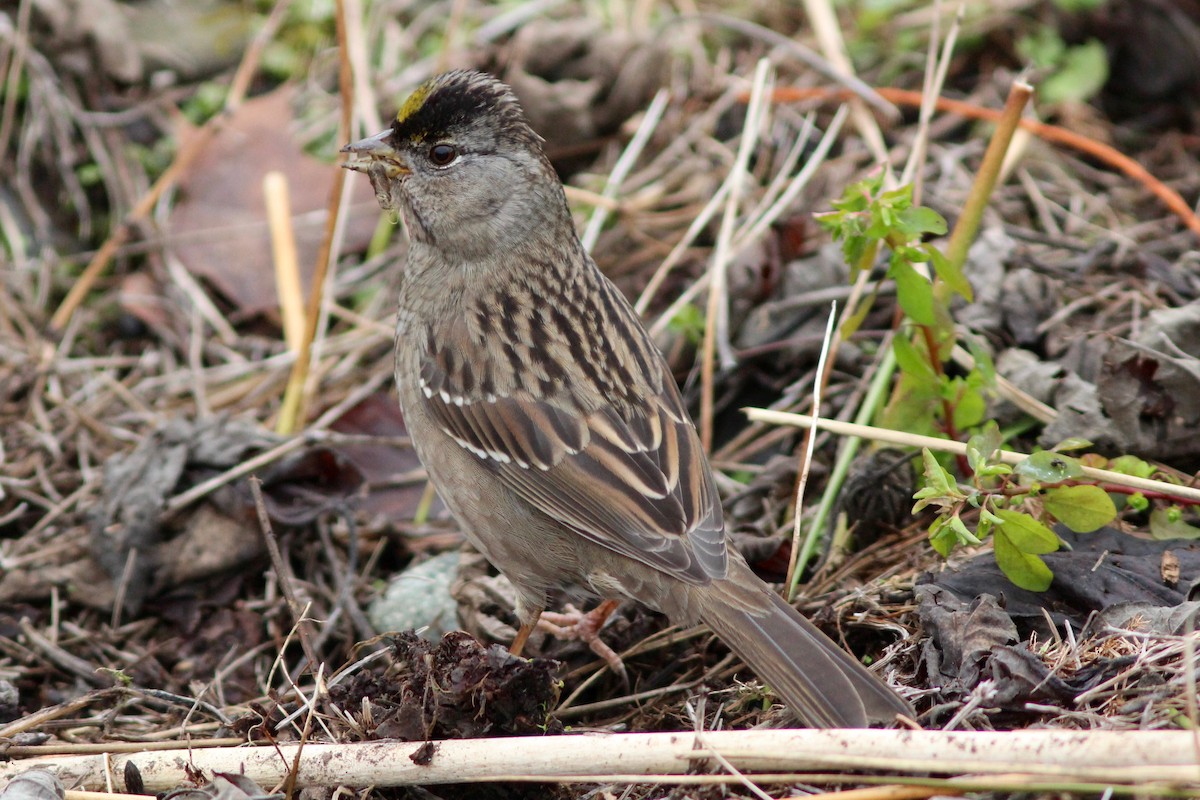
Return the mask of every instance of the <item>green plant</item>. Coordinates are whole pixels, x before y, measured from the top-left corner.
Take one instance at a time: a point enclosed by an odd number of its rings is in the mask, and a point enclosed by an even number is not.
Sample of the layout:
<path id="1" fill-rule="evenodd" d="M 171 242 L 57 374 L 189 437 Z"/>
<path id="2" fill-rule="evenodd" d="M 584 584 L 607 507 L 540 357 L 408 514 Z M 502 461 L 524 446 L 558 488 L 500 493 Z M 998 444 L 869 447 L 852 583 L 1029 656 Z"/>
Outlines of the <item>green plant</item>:
<path id="1" fill-rule="evenodd" d="M 1083 473 L 1080 462 L 1057 449 L 1035 453 L 1012 468 L 998 459 L 1001 437 L 996 425 L 991 421 L 968 440 L 966 458 L 971 471 L 971 484 L 963 485 L 927 450 L 923 451 L 925 486 L 916 493 L 914 512 L 933 506 L 939 511 L 929 530 L 931 544 L 942 556 L 948 556 L 956 546 L 977 544 L 991 534 L 997 564 L 1011 581 L 1022 588 L 1038 591 L 1048 588 L 1053 576 L 1041 556 L 1058 550 L 1060 541 L 1047 523 L 1057 520 L 1078 533 L 1091 532 L 1111 522 L 1118 512 L 1112 499 L 1102 487 L 1077 480 Z M 969 509 L 979 512 L 973 532 L 961 515 Z"/>
<path id="2" fill-rule="evenodd" d="M 915 433 L 941 433 L 957 439 L 957 431 L 980 423 L 985 405 L 982 390 L 993 378 L 989 359 L 978 359 L 976 368 L 965 376 L 948 376 L 944 368 L 957 337 L 948 304 L 955 294 L 969 301 L 973 292 L 963 273 L 924 237 L 946 233 L 946 221 L 933 210 L 912 204 L 911 186 L 882 192 L 882 177 L 872 177 L 848 187 L 842 198 L 832 204 L 836 211 L 818 216 L 818 222 L 840 241 L 854 280 L 874 266 L 882 249 L 888 252 L 887 277 L 895 281 L 898 304 L 906 317 L 892 343 L 900 378 L 881 420 L 885 426 Z M 873 302 L 873 296 L 848 317 L 841 331 L 843 338 L 850 336 L 861 324 Z"/>
<path id="3" fill-rule="evenodd" d="M 1107 53 L 1103 43 L 1093 39 L 1078 45 L 1067 45 L 1054 27 L 1042 26 L 1030 34 L 1019 38 L 1016 47 L 1018 54 L 1032 65 L 1047 72 L 1039 87 L 1039 95 L 1046 103 L 1075 102 L 1087 102 L 1103 88 L 1109 73 Z"/>
<path id="4" fill-rule="evenodd" d="M 705 320 L 704 312 L 697 306 L 689 304 L 682 307 L 679 311 L 668 323 L 669 330 L 684 337 L 687 342 L 694 346 L 699 346 L 703 340 Z"/>
<path id="5" fill-rule="evenodd" d="M 1057 521 L 1078 532 L 1089 532 L 1109 523 L 1118 513 L 1106 489 L 1082 479 L 1082 463 L 1063 452 L 1087 444 L 1069 441 L 1050 451 L 1036 453 L 1013 467 L 999 459 L 1001 435 L 996 423 L 986 420 L 987 394 L 995 381 L 991 362 L 979 348 L 974 348 L 975 366 L 965 374 L 952 374 L 946 369 L 957 335 L 949 304 L 956 295 L 970 300 L 971 288 L 960 268 L 923 238 L 944 233 L 947 225 L 934 211 L 913 205 L 911 187 L 881 192 L 881 178 L 872 178 L 850 186 L 832 211 L 818 220 L 841 244 L 853 277 L 872 267 L 885 248 L 888 256 L 887 276 L 895 280 L 898 304 L 905 315 L 892 344 L 899 375 L 883 414 L 883 426 L 915 433 L 936 433 L 955 440 L 967 435 L 966 455 L 953 462 L 962 481 L 928 449 L 922 451 L 924 485 L 915 495 L 914 513 L 930 507 L 938 512 L 929 529 L 930 544 L 945 557 L 957 546 L 978 544 L 991 536 L 998 566 L 1018 587 L 1045 590 L 1053 577 L 1041 556 L 1059 549 L 1059 540 L 1048 524 Z M 846 320 L 843 336 L 859 325 L 870 306 L 867 302 Z M 1142 465 L 1128 460 L 1128 469 L 1142 470 Z"/>

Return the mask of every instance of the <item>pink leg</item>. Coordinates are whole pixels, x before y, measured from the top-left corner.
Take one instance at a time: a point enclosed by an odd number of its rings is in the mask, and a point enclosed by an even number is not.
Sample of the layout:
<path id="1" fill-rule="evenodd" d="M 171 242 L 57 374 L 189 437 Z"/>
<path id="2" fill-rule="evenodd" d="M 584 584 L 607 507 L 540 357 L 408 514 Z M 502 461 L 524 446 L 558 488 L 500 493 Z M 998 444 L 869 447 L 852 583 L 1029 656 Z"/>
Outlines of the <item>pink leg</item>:
<path id="1" fill-rule="evenodd" d="M 598 632 L 619 605 L 617 601 L 607 600 L 589 612 L 583 613 L 569 606 L 565 613 L 543 612 L 538 623 L 539 628 L 561 639 L 568 640 L 579 640 L 587 643 L 593 652 L 607 663 L 614 673 L 627 681 L 626 669 L 618 654 L 602 641 Z"/>

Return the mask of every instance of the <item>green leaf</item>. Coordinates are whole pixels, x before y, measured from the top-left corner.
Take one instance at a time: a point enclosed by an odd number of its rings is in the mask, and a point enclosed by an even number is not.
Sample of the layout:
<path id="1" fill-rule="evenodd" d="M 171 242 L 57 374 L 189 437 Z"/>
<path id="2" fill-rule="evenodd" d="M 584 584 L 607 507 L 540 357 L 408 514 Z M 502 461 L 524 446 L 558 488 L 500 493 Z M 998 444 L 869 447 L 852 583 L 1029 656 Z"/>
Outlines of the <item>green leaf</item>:
<path id="1" fill-rule="evenodd" d="M 995 477 L 1009 475 L 1012 471 L 1012 467 L 1007 464 L 999 462 L 994 462 L 986 465 L 977 472 L 978 477 L 982 478 L 987 477 Z"/>
<path id="2" fill-rule="evenodd" d="M 924 325 L 933 325 L 935 321 L 932 287 L 928 280 L 917 272 L 913 266 L 905 261 L 893 257 L 887 274 L 897 283 L 897 299 L 904 313 L 916 323 Z"/>
<path id="3" fill-rule="evenodd" d="M 1063 486 L 1047 490 L 1043 496 L 1044 509 L 1072 530 L 1081 533 L 1092 532 L 1109 523 L 1116 517 L 1117 511 L 1111 497 L 1100 487 L 1093 485 Z"/>
<path id="4" fill-rule="evenodd" d="M 875 240 L 884 240 L 892 230 L 894 222 L 892 213 L 887 207 L 876 205 L 871 210 L 873 213 L 870 223 L 864 232 L 865 237 Z"/>
<path id="5" fill-rule="evenodd" d="M 981 392 L 970 387 L 960 378 L 956 378 L 952 384 L 952 388 L 957 390 L 957 396 L 952 399 L 954 423 L 957 430 L 967 430 L 980 424 L 987 418 L 987 403 Z"/>
<path id="6" fill-rule="evenodd" d="M 956 514 L 948 520 L 948 525 L 954 530 L 959 542 L 963 544 L 976 545 L 981 543 L 981 540 L 967 528 L 959 515 Z"/>
<path id="7" fill-rule="evenodd" d="M 846 238 L 843 248 L 847 262 L 851 269 L 850 279 L 855 280 L 861 272 L 872 269 L 878 254 L 879 242 L 864 235 L 859 234 Z"/>
<path id="8" fill-rule="evenodd" d="M 1058 537 L 1047 527 L 1026 513 L 1005 509 L 995 509 L 995 515 L 1004 523 L 996 529 L 997 533 L 1002 530 L 1010 543 L 1021 552 L 1031 554 L 1043 554 L 1058 551 L 1060 544 Z"/>
<path id="9" fill-rule="evenodd" d="M 1150 514 L 1149 529 L 1153 538 L 1160 540 L 1189 540 L 1200 539 L 1200 528 L 1185 522 L 1178 508 L 1167 509 L 1157 508 Z"/>
<path id="10" fill-rule="evenodd" d="M 925 249 L 936 274 L 951 290 L 962 297 L 968 302 L 973 301 L 973 289 L 960 266 L 956 266 L 937 249 L 931 245 L 926 245 Z"/>
<path id="11" fill-rule="evenodd" d="M 1066 47 L 1061 37 L 1051 26 L 1041 26 L 1035 30 L 1033 34 L 1021 37 L 1016 41 L 1016 52 L 1023 59 L 1030 62 L 1035 66 L 1046 68 L 1057 66 L 1063 57 Z"/>
<path id="12" fill-rule="evenodd" d="M 949 493 L 952 488 L 956 488 L 956 483 L 953 477 L 937 460 L 930 448 L 922 448 L 923 473 L 928 487 L 934 488 L 943 493 Z"/>
<path id="13" fill-rule="evenodd" d="M 1138 512 L 1143 512 L 1150 508 L 1150 502 L 1141 492 L 1136 492 L 1126 498 L 1126 503 L 1129 508 Z"/>
<path id="14" fill-rule="evenodd" d="M 1063 452 L 1086 449 L 1092 446 L 1093 442 L 1081 437 L 1069 437 L 1062 440 L 1048 450 L 1056 452 Z"/>
<path id="15" fill-rule="evenodd" d="M 878 283 L 876 283 L 869 298 L 860 298 L 858 307 L 842 323 L 840 332 L 844 341 L 857 331 L 874 305 L 878 292 Z"/>
<path id="16" fill-rule="evenodd" d="M 871 198 L 877 194 L 882 182 L 882 173 L 865 178 L 865 179 L 847 186 L 841 198 L 832 202 L 834 208 L 844 212 L 859 212 L 864 211 L 870 206 Z"/>
<path id="17" fill-rule="evenodd" d="M 687 304 L 681 308 L 675 316 L 668 322 L 668 329 L 681 335 L 691 344 L 697 345 L 702 341 L 706 322 L 705 314 L 700 308 L 692 304 Z"/>
<path id="18" fill-rule="evenodd" d="M 994 511 L 989 509 L 986 504 L 980 508 L 980 522 L 978 526 L 978 532 L 981 538 L 987 534 L 994 525 L 1003 524 L 1004 520 Z M 985 529 L 985 522 L 987 527 Z"/>
<path id="19" fill-rule="evenodd" d="M 949 516 L 939 516 L 931 525 L 929 531 L 929 540 L 932 547 L 944 558 L 948 558 L 958 543 L 958 539 L 953 529 L 948 523 Z"/>
<path id="20" fill-rule="evenodd" d="M 905 372 L 900 372 L 895 389 L 877 423 L 882 427 L 905 431 L 916 434 L 935 435 L 939 432 L 934 423 L 934 412 L 940 410 L 939 383 L 918 379 Z"/>
<path id="21" fill-rule="evenodd" d="M 1015 465 L 1014 472 L 1023 479 L 1032 482 L 1057 482 L 1082 476 L 1083 470 L 1078 460 L 1060 453 L 1049 451 L 1038 451 Z"/>
<path id="22" fill-rule="evenodd" d="M 844 215 L 840 212 L 817 212 L 812 215 L 814 220 L 820 227 L 836 237 L 839 233 Z"/>
<path id="23" fill-rule="evenodd" d="M 968 335 L 965 340 L 968 351 L 975 361 L 975 366 L 971 373 L 977 373 L 983 387 L 993 387 L 996 382 L 996 376 L 994 364 L 990 353 L 976 336 Z"/>
<path id="24" fill-rule="evenodd" d="M 969 438 L 966 447 L 966 453 L 968 464 L 973 472 L 977 472 L 989 463 L 1000 446 L 1001 442 L 1000 433 L 997 425 L 991 421 L 983 430 Z"/>
<path id="25" fill-rule="evenodd" d="M 1059 61 L 1059 69 L 1043 81 L 1038 91 L 1040 98 L 1049 103 L 1055 103 L 1067 101 L 1082 102 L 1090 99 L 1102 89 L 1108 78 L 1109 68 L 1106 49 L 1102 43 L 1094 39 L 1083 44 L 1067 48 Z"/>
<path id="26" fill-rule="evenodd" d="M 892 338 L 892 345 L 897 364 L 901 371 L 920 381 L 924 381 L 932 385 L 937 385 L 939 379 L 930 361 L 928 353 L 922 348 L 918 348 L 911 340 L 906 333 L 902 331 Z"/>
<path id="27" fill-rule="evenodd" d="M 928 506 L 952 508 L 966 497 L 958 487 L 954 478 L 938 461 L 929 448 L 923 448 L 922 454 L 925 485 L 914 494 L 916 502 L 911 513 L 916 513 Z"/>
<path id="28" fill-rule="evenodd" d="M 1144 460 L 1131 455 L 1123 455 L 1111 460 L 1107 466 L 1109 470 L 1136 477 L 1149 478 L 1154 474 L 1155 468 Z"/>
<path id="29" fill-rule="evenodd" d="M 997 564 L 1003 573 L 1018 587 L 1032 591 L 1044 591 L 1048 589 L 1053 579 L 1053 573 L 1038 555 L 1023 551 L 1014 544 L 1006 532 L 1008 528 L 1007 524 L 995 528 L 993 533 L 994 553 Z"/>
<path id="30" fill-rule="evenodd" d="M 944 218 L 934 210 L 921 206 L 905 208 L 897 217 L 896 228 L 905 234 L 911 239 L 920 239 L 924 234 L 943 235 L 947 232 L 947 224 Z"/>
<path id="31" fill-rule="evenodd" d="M 899 209 L 904 209 L 910 207 L 912 200 L 912 184 L 907 184 L 885 192 L 880 195 L 880 203 L 887 207 Z"/>

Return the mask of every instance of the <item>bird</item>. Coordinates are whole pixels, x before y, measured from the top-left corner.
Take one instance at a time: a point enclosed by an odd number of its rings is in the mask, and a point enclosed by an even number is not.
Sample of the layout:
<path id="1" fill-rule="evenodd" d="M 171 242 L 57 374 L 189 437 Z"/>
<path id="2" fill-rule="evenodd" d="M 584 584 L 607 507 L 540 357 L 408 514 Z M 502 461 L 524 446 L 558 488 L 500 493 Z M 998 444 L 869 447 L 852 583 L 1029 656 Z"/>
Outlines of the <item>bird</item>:
<path id="1" fill-rule="evenodd" d="M 380 206 L 401 220 L 410 244 L 399 280 L 394 366 L 400 404 L 413 446 L 443 501 L 469 540 L 514 586 L 520 630 L 512 650 L 519 653 L 555 591 L 605 602 L 577 623 L 580 635 L 604 653 L 595 629 L 618 602 L 632 601 L 664 614 L 675 624 L 704 623 L 783 699 L 801 725 L 846 729 L 892 723 L 914 711 L 894 690 L 826 636 L 758 578 L 729 541 L 710 465 L 673 375 L 629 302 L 596 265 L 577 235 L 561 182 L 511 88 L 490 74 L 457 69 L 430 78 L 411 93 L 386 130 L 342 147 L 346 168 L 367 175 Z"/>

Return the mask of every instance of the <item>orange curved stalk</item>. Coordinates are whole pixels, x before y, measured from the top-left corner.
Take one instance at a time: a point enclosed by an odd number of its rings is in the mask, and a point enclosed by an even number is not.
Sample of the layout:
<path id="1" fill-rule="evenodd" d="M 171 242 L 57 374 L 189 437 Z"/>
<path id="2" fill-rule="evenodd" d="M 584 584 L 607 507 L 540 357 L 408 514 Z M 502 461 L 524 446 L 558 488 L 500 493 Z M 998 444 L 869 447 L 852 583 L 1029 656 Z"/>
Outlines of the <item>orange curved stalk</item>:
<path id="1" fill-rule="evenodd" d="M 1044 140 L 1066 146 L 1091 156 L 1139 182 L 1156 197 L 1191 230 L 1200 238 L 1200 220 L 1182 196 L 1156 178 L 1138 162 L 1110 146 L 1060 127 L 1030 119 L 1022 119 L 1019 126 Z M 854 96 L 850 91 L 817 87 L 805 88 L 778 87 L 773 91 L 772 99 L 776 102 L 794 102 L 807 99 L 844 100 Z M 1001 111 L 982 107 L 963 101 L 940 97 L 934 103 L 938 110 L 980 120 L 998 121 Z M 896 88 L 884 87 L 875 90 L 880 96 L 896 105 L 919 107 L 923 99 L 921 92 Z"/>

